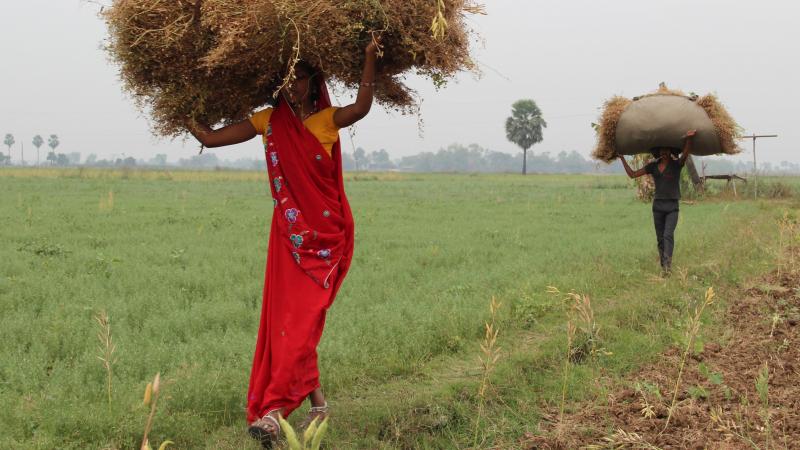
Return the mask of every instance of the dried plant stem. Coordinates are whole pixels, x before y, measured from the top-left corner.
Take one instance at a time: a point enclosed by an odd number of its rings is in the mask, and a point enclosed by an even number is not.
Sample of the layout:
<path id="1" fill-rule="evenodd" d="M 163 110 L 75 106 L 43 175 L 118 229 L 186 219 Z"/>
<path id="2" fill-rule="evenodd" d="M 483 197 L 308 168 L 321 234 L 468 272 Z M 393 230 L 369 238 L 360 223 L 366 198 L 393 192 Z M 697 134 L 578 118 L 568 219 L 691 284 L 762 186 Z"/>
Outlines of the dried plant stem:
<path id="1" fill-rule="evenodd" d="M 622 429 L 617 429 L 614 434 L 603 439 L 609 445 L 605 446 L 593 446 L 587 447 L 592 449 L 609 448 L 624 448 L 629 447 L 650 450 L 662 450 L 662 449 L 649 443 L 640 435 L 634 432 L 627 432 Z"/>
<path id="2" fill-rule="evenodd" d="M 148 417 L 145 428 L 141 446 L 141 450 L 145 450 L 149 448 L 148 435 L 151 430 L 154 417 L 156 410 L 157 401 L 159 397 L 160 385 L 160 372 L 156 374 L 152 385 L 148 385 L 152 397 L 148 399 L 146 394 L 145 399 L 145 404 L 150 403 L 151 408 Z"/>
<path id="3" fill-rule="evenodd" d="M 112 366 L 116 361 L 114 357 L 115 345 L 113 344 L 109 317 L 105 311 L 101 311 L 94 317 L 100 327 L 97 337 L 100 342 L 99 350 L 101 354 L 97 356 L 102 362 L 107 374 L 107 391 L 109 409 L 112 404 Z"/>
<path id="4" fill-rule="evenodd" d="M 481 347 L 482 356 L 480 358 L 482 369 L 482 378 L 478 393 L 479 401 L 475 424 L 474 435 L 474 447 L 478 445 L 480 425 L 484 410 L 488 390 L 490 386 L 490 377 L 500 357 L 501 348 L 497 345 L 497 341 L 499 330 L 496 326 L 497 313 L 501 305 L 493 295 L 490 304 L 490 321 L 485 324 L 485 335 Z"/>
<path id="5" fill-rule="evenodd" d="M 731 420 L 726 420 L 722 418 L 723 413 L 721 407 L 717 406 L 710 411 L 710 420 L 719 427 L 719 430 L 730 434 L 740 439 L 748 444 L 756 450 L 760 450 L 760 447 L 750 438 L 739 431 L 740 426 Z"/>
<path id="6" fill-rule="evenodd" d="M 704 299 L 701 304 L 695 307 L 694 314 L 689 323 L 689 326 L 687 331 L 688 341 L 680 362 L 678 374 L 675 385 L 673 394 L 665 424 L 660 434 L 662 434 L 668 428 L 676 406 L 677 398 L 680 388 L 683 374 L 688 356 L 692 349 L 699 330 L 701 318 L 704 311 L 707 306 L 713 303 L 715 295 L 713 287 L 709 287 L 706 292 Z"/>
<path id="7" fill-rule="evenodd" d="M 563 417 L 565 408 L 567 385 L 568 385 L 569 371 L 571 365 L 570 361 L 572 353 L 572 343 L 575 335 L 576 329 L 572 321 L 567 321 L 567 343 L 564 367 L 564 373 L 562 385 L 562 391 L 559 418 L 559 423 L 563 423 Z"/>
<path id="8" fill-rule="evenodd" d="M 770 449 L 772 446 L 772 430 L 770 413 L 769 408 L 769 367 L 768 362 L 765 361 L 757 376 L 755 383 L 756 390 L 761 401 L 761 406 L 764 423 L 766 438 L 766 449 Z"/>
<path id="9" fill-rule="evenodd" d="M 295 31 L 296 37 L 292 50 L 293 54 L 287 65 L 287 71 L 281 85 L 277 87 L 273 93 L 273 98 L 277 98 L 281 90 L 291 83 L 295 78 L 295 67 L 300 58 L 300 49 L 301 35 L 300 30 L 295 21 L 290 17 L 289 20 Z"/>

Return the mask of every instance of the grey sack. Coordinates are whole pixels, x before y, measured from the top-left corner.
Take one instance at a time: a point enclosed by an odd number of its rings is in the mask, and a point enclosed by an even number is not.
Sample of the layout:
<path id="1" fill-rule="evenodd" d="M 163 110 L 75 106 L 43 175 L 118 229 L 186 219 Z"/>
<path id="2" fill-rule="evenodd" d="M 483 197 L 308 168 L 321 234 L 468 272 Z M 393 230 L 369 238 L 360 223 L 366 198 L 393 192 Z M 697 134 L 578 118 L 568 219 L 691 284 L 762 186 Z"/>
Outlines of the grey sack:
<path id="1" fill-rule="evenodd" d="M 697 129 L 697 134 L 694 139 L 692 153 L 701 156 L 717 154 L 722 152 L 721 145 L 713 124 L 704 109 L 695 103 L 693 99 L 684 96 L 655 94 L 637 99 L 630 104 L 621 115 L 616 130 L 616 150 L 618 154 L 633 155 L 647 152 L 656 147 L 667 147 L 683 149 L 683 137 L 688 130 Z"/>

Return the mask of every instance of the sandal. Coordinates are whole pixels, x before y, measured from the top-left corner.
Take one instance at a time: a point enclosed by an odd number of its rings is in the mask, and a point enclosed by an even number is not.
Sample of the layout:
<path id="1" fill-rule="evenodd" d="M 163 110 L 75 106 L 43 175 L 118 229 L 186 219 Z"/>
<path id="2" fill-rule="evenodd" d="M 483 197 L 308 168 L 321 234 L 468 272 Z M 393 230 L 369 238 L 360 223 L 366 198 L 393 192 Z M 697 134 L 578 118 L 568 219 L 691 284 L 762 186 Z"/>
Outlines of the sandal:
<path id="1" fill-rule="evenodd" d="M 305 430 L 315 420 L 313 419 L 318 419 L 319 424 L 329 416 L 329 406 L 327 402 L 322 406 L 311 407 L 306 418 L 299 427 L 300 430 Z"/>
<path id="2" fill-rule="evenodd" d="M 250 424 L 248 431 L 250 435 L 261 443 L 264 448 L 272 448 L 273 444 L 279 440 L 281 431 L 281 427 L 278 419 L 271 414 L 279 410 L 272 410 L 259 419 Z"/>

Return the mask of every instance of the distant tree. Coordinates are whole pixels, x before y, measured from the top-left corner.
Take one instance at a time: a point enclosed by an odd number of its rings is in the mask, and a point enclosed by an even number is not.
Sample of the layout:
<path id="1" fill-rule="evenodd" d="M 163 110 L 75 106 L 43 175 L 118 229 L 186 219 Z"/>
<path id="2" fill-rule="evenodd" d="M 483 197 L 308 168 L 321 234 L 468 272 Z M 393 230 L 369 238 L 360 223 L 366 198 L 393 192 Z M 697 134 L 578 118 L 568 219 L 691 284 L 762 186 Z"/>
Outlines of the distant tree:
<path id="1" fill-rule="evenodd" d="M 88 155 L 84 163 L 84 165 L 93 165 L 96 163 L 97 159 L 97 155 L 93 153 L 92 153 Z"/>
<path id="2" fill-rule="evenodd" d="M 526 99 L 515 102 L 512 106 L 512 115 L 508 117 L 505 124 L 507 139 L 523 149 L 523 167 L 522 171 L 523 175 L 527 173 L 527 150 L 535 144 L 541 142 L 543 139 L 542 129 L 547 126 L 540 109 L 533 100 Z"/>
<path id="3" fill-rule="evenodd" d="M 519 166 L 519 162 L 518 159 L 522 159 L 520 153 L 516 156 L 501 152 L 493 151 L 488 151 L 486 156 L 488 171 L 495 172 L 515 172 Z"/>
<path id="4" fill-rule="evenodd" d="M 62 153 L 59 153 L 56 158 L 56 159 L 55 163 L 59 166 L 68 166 L 70 161 L 69 162 L 69 158 L 66 154 Z"/>
<path id="5" fill-rule="evenodd" d="M 381 149 L 378 151 L 374 151 L 369 155 L 369 160 L 373 169 L 382 170 L 388 170 L 396 168 L 393 162 L 392 162 L 388 153 L 385 149 Z"/>
<path id="6" fill-rule="evenodd" d="M 56 153 L 54 151 L 50 151 L 52 152 L 49 152 L 46 158 L 46 160 L 50 162 L 51 165 L 55 165 L 56 162 L 58 158 L 57 157 Z"/>
<path id="7" fill-rule="evenodd" d="M 366 164 L 367 162 L 366 153 L 364 149 L 359 146 L 354 152 L 353 157 L 355 161 L 356 171 L 365 169 Z"/>
<path id="8" fill-rule="evenodd" d="M 39 155 L 40 155 L 39 151 L 40 147 L 44 144 L 44 140 L 41 136 L 37 134 L 33 139 L 33 145 L 36 147 L 37 151 L 37 157 L 36 161 L 37 167 L 39 164 L 39 160 L 40 162 Z"/>
<path id="9" fill-rule="evenodd" d="M 80 163 L 81 157 L 81 153 L 79 152 L 72 152 L 68 154 L 67 155 L 69 161 L 69 165 L 79 165 Z"/>
<path id="10" fill-rule="evenodd" d="M 342 153 L 342 166 L 343 170 L 348 171 L 355 170 L 356 166 L 355 161 L 352 155 L 348 153 Z"/>
<path id="11" fill-rule="evenodd" d="M 195 155 L 188 159 L 180 159 L 178 163 L 181 166 L 195 168 L 212 168 L 220 166 L 220 162 L 216 154 L 209 152 L 198 155 Z M 117 165 L 121 164 L 123 160 L 118 160 Z"/>
<path id="12" fill-rule="evenodd" d="M 50 159 L 51 163 L 55 163 L 57 161 L 57 157 L 55 154 L 55 150 L 60 144 L 59 140 L 57 135 L 53 134 L 51 134 L 48 141 L 48 145 L 51 149 L 51 153 L 53 153 L 53 159 L 50 158 L 50 155 L 48 155 L 48 159 L 49 161 Z"/>
<path id="13" fill-rule="evenodd" d="M 7 160 L 9 164 L 11 161 L 11 147 L 14 145 L 15 141 L 14 136 L 9 133 L 5 135 L 4 146 L 5 144 L 8 148 L 8 158 Z"/>
<path id="14" fill-rule="evenodd" d="M 152 165 L 161 167 L 166 166 L 167 162 L 167 155 L 165 154 L 157 154 L 151 161 Z"/>
<path id="15" fill-rule="evenodd" d="M 435 155 L 430 152 L 423 152 L 415 155 L 402 157 L 400 161 L 400 169 L 403 170 L 418 172 L 429 172 L 433 171 Z"/>

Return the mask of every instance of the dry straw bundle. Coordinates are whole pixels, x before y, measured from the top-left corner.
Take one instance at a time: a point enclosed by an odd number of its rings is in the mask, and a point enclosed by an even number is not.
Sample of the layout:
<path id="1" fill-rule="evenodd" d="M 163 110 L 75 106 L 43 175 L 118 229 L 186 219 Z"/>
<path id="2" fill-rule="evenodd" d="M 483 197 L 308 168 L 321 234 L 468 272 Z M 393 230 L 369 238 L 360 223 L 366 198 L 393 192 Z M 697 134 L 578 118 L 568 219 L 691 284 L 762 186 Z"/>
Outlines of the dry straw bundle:
<path id="1" fill-rule="evenodd" d="M 693 154 L 706 155 L 718 153 L 735 154 L 741 151 L 737 144 L 742 130 L 715 96 L 711 94 L 699 98 L 695 95 L 688 96 L 681 91 L 668 89 L 663 83 L 657 91 L 632 99 L 619 96 L 613 97 L 604 104 L 599 122 L 596 126 L 597 144 L 592 154 L 593 158 L 609 163 L 621 154 L 628 155 L 648 152 L 654 147 L 681 147 L 681 135 L 690 129 L 697 129 Z"/>
<path id="2" fill-rule="evenodd" d="M 375 35 L 382 35 L 383 57 L 379 62 L 376 97 L 381 104 L 407 111 L 415 104 L 411 91 L 402 82 L 402 75 L 412 72 L 426 76 L 439 85 L 460 71 L 475 68 L 469 56 L 470 31 L 464 22 L 467 14 L 482 13 L 481 7 L 468 0 L 115 0 L 104 14 L 110 33 L 108 51 L 120 67 L 125 88 L 142 108 L 149 110 L 154 121 L 154 131 L 164 136 L 176 136 L 183 133 L 187 116 L 207 124 L 226 123 L 243 119 L 254 110 L 264 105 L 285 80 L 290 68 L 298 58 L 321 68 L 330 78 L 354 89 L 359 85 L 365 47 Z"/>

